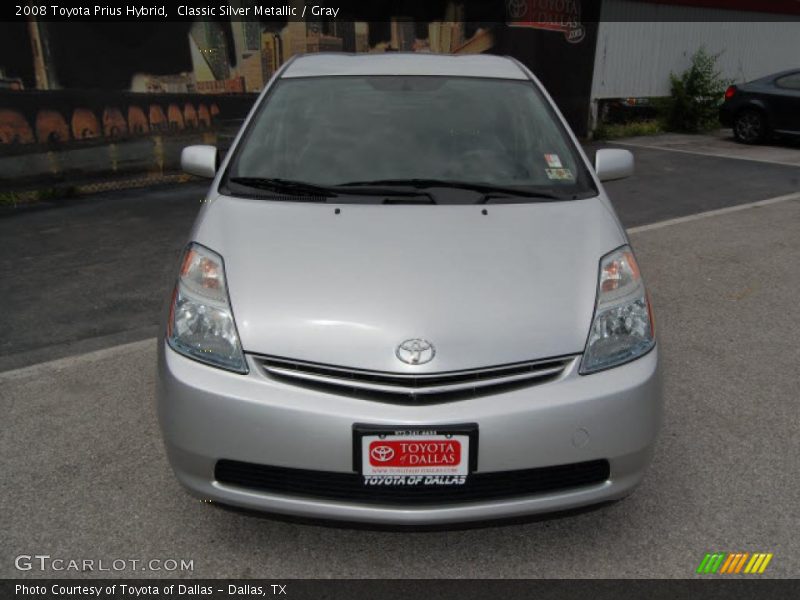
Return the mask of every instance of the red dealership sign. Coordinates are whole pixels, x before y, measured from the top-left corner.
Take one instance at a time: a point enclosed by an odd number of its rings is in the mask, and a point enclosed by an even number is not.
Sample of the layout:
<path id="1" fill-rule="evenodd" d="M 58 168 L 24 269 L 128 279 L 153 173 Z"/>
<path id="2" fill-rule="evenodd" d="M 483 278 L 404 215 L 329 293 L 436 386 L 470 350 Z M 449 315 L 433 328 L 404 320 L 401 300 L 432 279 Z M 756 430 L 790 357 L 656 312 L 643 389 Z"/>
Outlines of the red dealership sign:
<path id="1" fill-rule="evenodd" d="M 455 466 L 461 463 L 462 457 L 461 444 L 459 440 L 414 440 L 410 441 L 400 440 L 385 441 L 381 440 L 371 442 L 369 449 L 369 462 L 374 467 L 430 467 Z"/>
<path id="2" fill-rule="evenodd" d="M 507 0 L 508 25 L 514 27 L 523 27 L 560 32 L 564 34 L 567 41 L 571 43 L 579 43 L 585 38 L 586 32 L 585 28 L 581 21 L 581 0 Z"/>

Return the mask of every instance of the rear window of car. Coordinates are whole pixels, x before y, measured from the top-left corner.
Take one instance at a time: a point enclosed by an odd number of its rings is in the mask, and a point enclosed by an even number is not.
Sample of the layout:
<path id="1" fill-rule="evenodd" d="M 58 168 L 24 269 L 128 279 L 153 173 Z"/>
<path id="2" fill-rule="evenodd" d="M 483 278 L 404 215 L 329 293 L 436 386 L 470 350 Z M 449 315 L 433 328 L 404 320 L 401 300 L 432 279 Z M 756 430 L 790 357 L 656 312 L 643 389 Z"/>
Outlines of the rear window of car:
<path id="1" fill-rule="evenodd" d="M 276 178 L 328 186 L 376 180 L 442 180 L 512 187 L 527 190 L 555 190 L 566 196 L 593 195 L 598 193 L 581 157 L 549 103 L 531 81 L 439 76 L 334 76 L 284 79 L 276 83 L 260 106 L 231 162 L 227 178 Z"/>
<path id="2" fill-rule="evenodd" d="M 800 90 L 800 72 L 787 75 L 782 77 L 776 80 L 776 85 L 781 88 L 795 90 Z"/>

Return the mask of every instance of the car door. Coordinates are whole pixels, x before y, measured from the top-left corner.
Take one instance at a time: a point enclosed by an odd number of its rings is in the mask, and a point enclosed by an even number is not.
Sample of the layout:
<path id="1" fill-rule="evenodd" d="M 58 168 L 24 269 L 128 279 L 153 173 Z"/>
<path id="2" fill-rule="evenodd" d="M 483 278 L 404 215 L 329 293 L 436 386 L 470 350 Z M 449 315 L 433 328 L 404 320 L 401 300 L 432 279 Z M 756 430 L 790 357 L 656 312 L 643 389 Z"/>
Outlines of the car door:
<path id="1" fill-rule="evenodd" d="M 780 76 L 774 81 L 774 89 L 770 99 L 772 106 L 773 129 L 779 131 L 787 131 L 800 132 L 800 71 Z"/>

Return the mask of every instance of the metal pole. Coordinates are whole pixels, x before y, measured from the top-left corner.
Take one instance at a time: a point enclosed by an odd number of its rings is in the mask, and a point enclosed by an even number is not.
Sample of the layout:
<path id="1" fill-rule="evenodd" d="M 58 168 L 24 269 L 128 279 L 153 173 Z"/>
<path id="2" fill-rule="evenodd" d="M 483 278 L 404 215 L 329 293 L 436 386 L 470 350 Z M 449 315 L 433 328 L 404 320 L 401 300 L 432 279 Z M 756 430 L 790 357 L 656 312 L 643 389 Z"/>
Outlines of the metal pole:
<path id="1" fill-rule="evenodd" d="M 36 21 L 35 17 L 29 17 L 28 22 L 28 27 L 32 48 L 35 73 L 36 89 L 42 90 L 46 90 L 50 89 L 50 84 L 42 44 L 38 22 Z"/>

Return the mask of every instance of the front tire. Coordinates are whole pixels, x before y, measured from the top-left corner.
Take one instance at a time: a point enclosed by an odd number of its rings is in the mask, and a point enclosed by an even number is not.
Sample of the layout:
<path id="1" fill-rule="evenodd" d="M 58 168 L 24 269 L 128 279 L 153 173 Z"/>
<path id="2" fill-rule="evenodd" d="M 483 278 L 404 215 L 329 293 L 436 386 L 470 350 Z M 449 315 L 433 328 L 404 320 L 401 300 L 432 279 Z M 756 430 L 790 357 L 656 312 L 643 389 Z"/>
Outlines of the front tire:
<path id="1" fill-rule="evenodd" d="M 763 141 L 767 133 L 767 124 L 764 115 L 759 111 L 751 109 L 747 109 L 738 113 L 735 118 L 733 128 L 734 135 L 737 141 L 747 144 L 755 144 Z"/>

